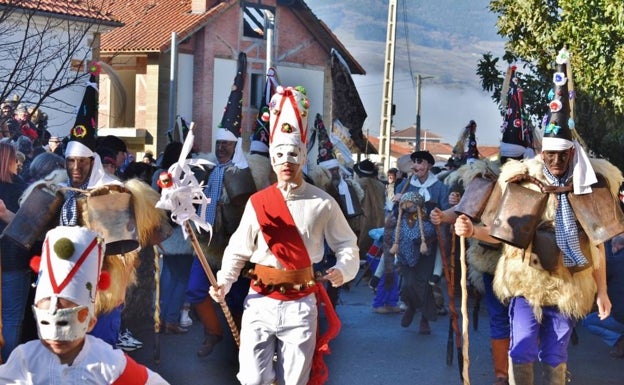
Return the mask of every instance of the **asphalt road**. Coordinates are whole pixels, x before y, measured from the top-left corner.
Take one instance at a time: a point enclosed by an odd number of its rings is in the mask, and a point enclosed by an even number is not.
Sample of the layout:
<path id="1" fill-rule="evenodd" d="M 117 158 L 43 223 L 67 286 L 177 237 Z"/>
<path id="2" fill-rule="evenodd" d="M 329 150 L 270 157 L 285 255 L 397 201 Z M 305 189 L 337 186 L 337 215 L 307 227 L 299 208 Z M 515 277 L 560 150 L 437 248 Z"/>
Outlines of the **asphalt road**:
<path id="1" fill-rule="evenodd" d="M 371 310 L 373 294 L 364 281 L 357 286 L 353 284 L 350 290 L 343 292 L 337 311 L 342 321 L 341 334 L 329 344 L 333 353 L 325 358 L 330 371 L 328 385 L 358 384 L 363 385 L 400 385 L 461 384 L 455 349 L 451 367 L 446 364 L 446 356 L 449 324 L 448 316 L 441 316 L 436 322 L 431 322 L 432 335 L 418 335 L 418 313 L 411 327 L 405 328 L 400 327 L 401 314 L 375 314 Z M 196 321 L 187 335 L 159 335 L 160 345 L 160 364 L 154 361 L 155 336 L 150 325 L 133 333 L 146 344 L 143 348 L 129 353 L 138 361 L 158 372 L 173 385 L 207 384 L 214 385 L 238 384 L 235 375 L 238 369 L 235 344 L 230 334 L 207 358 L 196 357 L 196 350 L 203 339 L 203 329 Z M 578 345 L 570 346 L 568 368 L 572 385 L 624 385 L 624 359 L 615 359 L 608 355 L 609 347 L 579 325 L 577 329 L 579 340 Z M 494 382 L 488 333 L 488 316 L 483 303 L 479 315 L 478 330 L 474 330 L 471 315 L 468 329 L 469 341 L 469 357 L 468 366 L 470 385 L 490 385 Z M 473 300 L 469 300 L 468 308 L 472 312 Z"/>

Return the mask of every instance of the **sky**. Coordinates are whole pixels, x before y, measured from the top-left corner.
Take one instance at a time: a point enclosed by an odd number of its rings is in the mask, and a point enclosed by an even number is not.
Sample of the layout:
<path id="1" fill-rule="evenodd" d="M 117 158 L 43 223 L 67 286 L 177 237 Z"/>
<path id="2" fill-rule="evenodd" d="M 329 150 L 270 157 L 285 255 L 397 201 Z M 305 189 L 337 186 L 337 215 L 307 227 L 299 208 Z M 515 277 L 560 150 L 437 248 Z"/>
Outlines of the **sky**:
<path id="1" fill-rule="evenodd" d="M 421 130 L 428 130 L 444 138 L 447 143 L 455 144 L 461 132 L 471 119 L 477 122 L 477 143 L 483 145 L 498 145 L 502 120 L 499 110 L 488 94 L 475 88 L 448 88 L 438 85 L 427 85 L 427 79 L 423 79 L 421 85 L 421 107 L 420 111 L 421 123 Z M 383 78 L 383 74 L 370 74 L 364 75 L 354 75 L 353 78 L 368 115 L 364 125 L 364 131 L 369 130 L 369 135 L 379 136 L 381 117 L 381 102 Z M 393 102 L 396 106 L 396 114 L 393 120 L 394 129 L 401 130 L 414 125 L 416 121 L 416 91 L 407 72 L 403 74 L 394 73 L 395 80 Z"/>

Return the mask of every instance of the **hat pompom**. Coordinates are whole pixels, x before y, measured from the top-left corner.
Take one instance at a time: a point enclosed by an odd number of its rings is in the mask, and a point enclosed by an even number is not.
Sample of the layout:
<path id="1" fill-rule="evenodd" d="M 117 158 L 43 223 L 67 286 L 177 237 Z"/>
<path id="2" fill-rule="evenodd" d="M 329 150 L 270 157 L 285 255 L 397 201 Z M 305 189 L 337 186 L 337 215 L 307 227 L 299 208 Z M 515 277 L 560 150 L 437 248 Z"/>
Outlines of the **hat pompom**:
<path id="1" fill-rule="evenodd" d="M 68 238 L 62 238 L 58 239 L 55 243 L 53 247 L 55 254 L 61 259 L 67 260 L 71 258 L 75 251 L 74 243 Z"/>
<path id="2" fill-rule="evenodd" d="M 39 273 L 40 269 L 41 260 L 41 256 L 34 256 L 30 259 L 29 266 L 33 272 L 38 273 Z"/>
<path id="3" fill-rule="evenodd" d="M 102 271 L 99 278 L 97 286 L 98 290 L 104 291 L 108 289 L 110 287 L 111 281 L 110 274 L 106 271 Z"/>

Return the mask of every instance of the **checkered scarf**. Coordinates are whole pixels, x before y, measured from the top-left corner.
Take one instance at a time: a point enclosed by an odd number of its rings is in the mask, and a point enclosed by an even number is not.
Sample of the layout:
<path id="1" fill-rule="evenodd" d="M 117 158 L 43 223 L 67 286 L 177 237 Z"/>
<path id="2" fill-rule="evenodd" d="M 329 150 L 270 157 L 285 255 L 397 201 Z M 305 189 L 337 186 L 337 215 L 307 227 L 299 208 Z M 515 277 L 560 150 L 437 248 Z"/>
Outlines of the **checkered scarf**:
<path id="1" fill-rule="evenodd" d="M 213 226 L 216 215 L 216 209 L 221 193 L 223 183 L 223 179 L 226 168 L 232 164 L 232 161 L 228 161 L 227 163 L 219 164 L 215 167 L 208 178 L 207 185 L 204 189 L 204 193 L 210 200 L 206 212 L 206 222 Z"/>
<path id="2" fill-rule="evenodd" d="M 77 217 L 77 210 L 76 199 L 81 193 L 77 191 L 73 190 L 68 190 L 65 202 L 63 203 L 60 219 L 60 226 L 76 226 L 78 218 Z M 82 190 L 86 190 L 88 186 L 88 181 L 79 187 Z M 71 181 L 68 177 L 68 186 L 71 186 Z"/>
<path id="3" fill-rule="evenodd" d="M 558 202 L 555 219 L 555 232 L 557 245 L 562 250 L 564 266 L 568 267 L 575 266 L 580 266 L 588 263 L 588 261 L 581 251 L 578 235 L 578 228 L 576 224 L 576 219 L 566 193 L 557 193 L 557 200 Z M 566 173 L 563 178 L 558 178 L 551 174 L 544 165 L 544 174 L 551 184 L 561 187 L 566 185 L 571 177 Z"/>

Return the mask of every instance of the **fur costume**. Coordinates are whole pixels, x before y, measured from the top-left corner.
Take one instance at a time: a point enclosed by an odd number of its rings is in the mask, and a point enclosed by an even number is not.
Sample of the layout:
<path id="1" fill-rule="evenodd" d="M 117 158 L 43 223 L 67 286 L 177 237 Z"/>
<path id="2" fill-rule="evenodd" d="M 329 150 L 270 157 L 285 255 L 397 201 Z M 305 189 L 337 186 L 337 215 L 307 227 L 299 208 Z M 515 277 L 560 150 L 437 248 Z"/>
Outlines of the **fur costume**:
<path id="1" fill-rule="evenodd" d="M 375 178 L 365 177 L 357 179 L 364 194 L 362 201 L 362 209 L 364 213 L 360 218 L 360 232 L 358 235 L 358 244 L 361 259 L 366 259 L 366 254 L 374 242 L 368 234 L 371 229 L 383 227 L 384 223 L 384 206 L 385 188 L 382 182 Z"/>
<path id="2" fill-rule="evenodd" d="M 122 184 L 131 195 L 131 201 L 137 232 L 140 247 L 145 248 L 160 242 L 168 237 L 172 230 L 168 223 L 165 211 L 154 207 L 159 198 L 159 194 L 148 185 L 137 179 L 130 179 Z M 103 270 L 109 272 L 111 283 L 108 289 L 98 291 L 96 298 L 96 314 L 108 313 L 125 302 L 127 288 L 136 283 L 136 269 L 139 262 L 139 248 L 130 252 L 105 256 L 103 264 Z M 86 206 L 86 201 L 82 201 L 84 206 L 79 205 L 81 223 L 88 225 L 89 221 L 88 212 Z M 93 189 L 90 193 L 97 195 L 99 189 L 105 190 L 107 185 Z"/>
<path id="3" fill-rule="evenodd" d="M 497 263 L 501 255 L 501 248 L 496 248 L 484 247 L 480 241 L 470 238 L 468 241 L 468 247 L 466 251 L 466 255 L 468 266 L 468 278 L 473 285 L 482 293 L 484 292 L 483 273 L 494 274 Z M 470 164 L 466 164 L 450 174 L 445 178 L 444 183 L 449 186 L 460 183 L 465 189 L 473 179 L 479 175 L 490 174 L 498 176 L 501 166 L 499 160 L 493 161 L 486 159 L 479 159 Z"/>
<path id="4" fill-rule="evenodd" d="M 496 295 L 505 303 L 512 297 L 523 296 L 531 305 L 537 319 L 542 320 L 542 306 L 557 306 L 564 315 L 576 318 L 581 318 L 591 311 L 595 299 L 596 285 L 593 276 L 593 270 L 599 268 L 600 258 L 600 246 L 593 246 L 587 241 L 580 240 L 583 253 L 594 267 L 573 273 L 563 266 L 562 258 L 560 253 L 557 269 L 552 274 L 542 268 L 536 254 L 531 252 L 531 258 L 524 258 L 525 250 L 513 247 L 504 243 L 502 257 L 498 263 L 493 284 Z M 521 162 L 512 160 L 508 161 L 502 169 L 498 182 L 503 191 L 509 178 L 520 173 L 527 173 L 548 185 L 543 173 L 544 164 L 540 157 Z M 615 197 L 622 180 L 622 174 L 618 169 L 607 161 L 599 159 L 591 159 L 591 164 L 597 174 L 602 174 L 609 182 L 611 193 Z M 557 200 L 555 194 L 550 194 L 545 210 L 540 220 L 541 224 L 554 222 Z M 523 186 L 533 189 L 539 189 L 534 184 L 530 183 Z"/>

